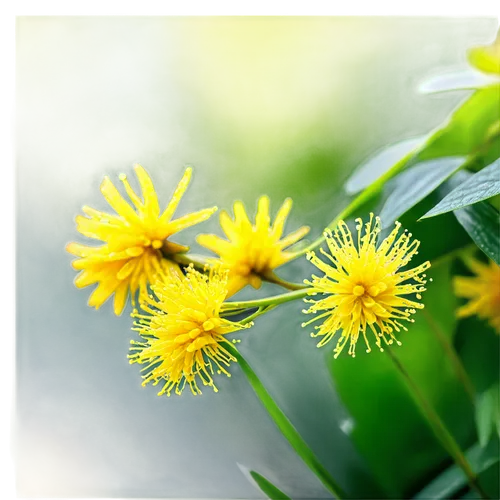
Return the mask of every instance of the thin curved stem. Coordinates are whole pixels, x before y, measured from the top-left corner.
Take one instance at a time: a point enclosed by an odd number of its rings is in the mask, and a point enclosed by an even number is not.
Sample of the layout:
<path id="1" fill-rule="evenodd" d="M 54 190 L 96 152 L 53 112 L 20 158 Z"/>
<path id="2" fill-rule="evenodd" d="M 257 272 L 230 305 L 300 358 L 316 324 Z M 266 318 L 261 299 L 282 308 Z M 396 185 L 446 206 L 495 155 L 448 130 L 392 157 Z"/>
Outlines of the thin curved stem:
<path id="1" fill-rule="evenodd" d="M 268 312 L 276 307 L 276 305 L 269 305 L 267 306 L 262 306 L 260 307 L 252 314 L 240 321 L 238 322 L 241 324 L 245 324 L 249 323 L 259 316 Z"/>
<path id="2" fill-rule="evenodd" d="M 299 283 L 293 283 L 282 279 L 274 273 L 272 272 L 261 276 L 263 280 L 267 281 L 267 282 L 279 285 L 286 289 L 294 291 L 295 290 L 301 290 L 307 288 L 307 285 Z"/>
<path id="3" fill-rule="evenodd" d="M 316 475 L 328 491 L 338 499 L 343 499 L 347 498 L 346 494 L 330 474 L 324 467 L 314 453 L 308 446 L 290 421 L 282 411 L 263 385 L 259 378 L 248 363 L 237 349 L 231 344 L 226 347 L 237 360 L 248 381 L 273 420 L 283 435 L 304 462 Z"/>
<path id="4" fill-rule="evenodd" d="M 471 466 L 467 460 L 460 447 L 430 403 L 428 401 L 402 364 L 392 351 L 390 347 L 384 350 L 388 355 L 395 366 L 404 379 L 411 394 L 435 435 L 444 448 L 450 455 L 462 470 L 467 478 L 471 487 L 476 490 L 483 499 L 489 498 L 477 481 L 477 477 Z"/>
<path id="5" fill-rule="evenodd" d="M 338 222 L 352 215 L 354 211 L 368 201 L 380 191 L 387 180 L 391 178 L 401 170 L 402 170 L 411 157 L 415 155 L 419 149 L 417 149 L 409 153 L 396 163 L 380 177 L 365 189 L 355 198 L 328 224 L 327 229 L 333 229 L 337 226 Z M 296 252 L 294 258 L 306 254 L 308 252 L 313 250 L 323 243 L 325 239 L 324 232 L 322 235 L 306 247 Z"/>
<path id="6" fill-rule="evenodd" d="M 455 371 L 456 375 L 463 387 L 472 404 L 475 405 L 476 395 L 474 387 L 460 359 L 451 342 L 444 333 L 439 325 L 432 316 L 426 309 L 422 309 L 422 313 L 430 327 L 431 330 L 441 345 L 445 354 L 448 358 Z"/>
<path id="7" fill-rule="evenodd" d="M 261 299 L 237 302 L 228 301 L 223 303 L 223 311 L 238 309 L 246 309 L 264 306 L 277 305 L 306 297 L 310 288 L 306 288 L 277 295 Z"/>
<path id="8" fill-rule="evenodd" d="M 326 229 L 334 229 L 340 221 L 345 219 L 365 203 L 371 199 L 382 190 L 386 182 L 396 175 L 400 172 L 425 149 L 440 137 L 443 132 L 443 127 L 440 126 L 432 131 L 425 140 L 410 151 L 398 161 L 394 165 L 360 193 L 346 206 L 340 212 L 328 225 Z M 496 126 L 484 142 L 477 147 L 469 156 L 455 173 L 459 170 L 463 170 L 476 162 L 500 136 L 500 130 L 497 122 Z M 322 234 L 308 245 L 294 253 L 294 258 L 301 256 L 321 246 L 325 240 L 324 234 Z"/>
<path id="9" fill-rule="evenodd" d="M 295 300 L 305 298 L 311 290 L 311 287 L 301 287 L 300 289 L 294 290 L 286 293 L 260 299 L 235 302 L 232 301 L 224 302 L 223 307 L 223 311 L 232 311 L 237 309 L 241 309 L 241 313 L 250 308 L 258 308 L 262 306 L 278 305 L 284 303 Z M 430 263 L 434 266 L 448 258 L 457 256 L 465 250 L 463 248 L 456 251 L 451 252 Z"/>

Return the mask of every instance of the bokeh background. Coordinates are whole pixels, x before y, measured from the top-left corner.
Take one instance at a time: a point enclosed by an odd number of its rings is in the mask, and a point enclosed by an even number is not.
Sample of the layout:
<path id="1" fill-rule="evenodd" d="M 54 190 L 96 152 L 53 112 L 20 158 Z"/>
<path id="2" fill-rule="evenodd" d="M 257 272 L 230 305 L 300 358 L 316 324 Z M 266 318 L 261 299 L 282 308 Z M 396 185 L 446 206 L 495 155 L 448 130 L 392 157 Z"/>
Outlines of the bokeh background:
<path id="1" fill-rule="evenodd" d="M 232 366 L 232 379 L 218 378 L 219 393 L 158 398 L 154 387 L 141 388 L 138 366 L 128 364 L 126 356 L 132 335 L 129 308 L 117 319 L 108 302 L 98 312 L 85 305 L 90 289 L 77 290 L 65 245 L 71 240 L 84 241 L 75 230 L 74 218 L 84 204 L 107 209 L 98 189 L 104 174 L 117 182 L 122 171 L 132 176 L 132 165 L 139 161 L 150 173 L 165 206 L 186 165 L 194 166 L 193 181 L 179 208 L 178 215 L 213 205 L 229 209 L 235 199 L 243 200 L 251 213 L 260 194 L 270 195 L 274 214 L 287 195 L 295 200 L 288 231 L 308 223 L 314 238 L 348 200 L 341 187 L 354 168 L 370 155 L 390 143 L 421 135 L 439 125 L 464 96 L 463 92 L 423 96 L 415 90 L 429 76 L 466 67 L 466 48 L 488 43 L 495 37 L 497 21 L 485 18 L 426 18 L 236 17 L 216 18 L 120 17 L 22 17 L 17 19 L 16 96 L 17 232 L 17 336 L 16 452 L 18 489 L 21 496 L 53 496 L 237 498 L 264 498 L 237 465 L 259 471 L 295 498 L 328 498 L 328 493 L 294 453 L 274 425 L 238 369 Z M 355 369 L 351 359 L 338 359 L 337 384 L 333 384 L 324 354 L 300 325 L 302 304 L 290 303 L 261 318 L 255 327 L 241 335 L 239 347 L 300 432 L 340 483 L 359 497 L 394 496 L 413 491 L 420 479 L 443 465 L 445 457 L 433 440 L 387 367 L 380 369 L 378 352 L 364 358 L 371 383 L 363 388 L 363 364 Z M 201 250 L 193 241 L 197 232 L 219 232 L 216 216 L 202 225 L 180 233 L 177 241 Z M 417 353 L 425 362 L 420 375 L 432 385 L 426 366 L 441 367 L 442 357 L 438 350 Z M 305 262 L 294 262 L 282 270 L 281 275 L 299 281 L 310 271 Z M 462 399 L 451 376 L 445 389 L 449 403 L 459 410 Z M 470 438 L 470 415 L 464 414 L 454 429 L 466 443 Z M 386 424 L 393 414 L 392 434 L 374 423 L 379 413 Z M 370 389 L 385 384 L 393 389 L 383 400 Z M 404 446 L 413 447 L 412 463 L 403 463 Z M 258 294 L 276 293 L 277 289 L 267 284 Z M 442 401 L 442 393 L 434 387 L 434 398 Z"/>

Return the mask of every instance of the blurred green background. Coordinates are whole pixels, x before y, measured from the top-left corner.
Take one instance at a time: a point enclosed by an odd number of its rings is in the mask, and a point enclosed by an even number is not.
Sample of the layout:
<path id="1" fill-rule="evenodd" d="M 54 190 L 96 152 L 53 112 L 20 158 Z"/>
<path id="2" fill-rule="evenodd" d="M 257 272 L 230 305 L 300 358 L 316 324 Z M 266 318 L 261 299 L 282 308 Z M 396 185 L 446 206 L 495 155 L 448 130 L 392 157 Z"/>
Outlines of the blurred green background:
<path id="1" fill-rule="evenodd" d="M 393 142 L 421 135 L 438 126 L 467 93 L 457 92 L 427 96 L 415 92 L 420 81 L 445 71 L 466 68 L 465 49 L 492 41 L 498 22 L 484 18 L 312 18 L 20 17 L 17 22 L 16 103 L 17 192 L 17 457 L 19 493 L 24 496 L 135 496 L 146 497 L 263 498 L 237 468 L 237 463 L 262 473 L 294 498 L 324 498 L 329 494 L 297 458 L 261 406 L 236 365 L 231 379 L 219 378 L 219 394 L 158 398 L 154 387 L 141 388 L 138 366 L 129 366 L 126 357 L 131 336 L 129 313 L 114 318 L 109 302 L 96 312 L 85 306 L 90 290 L 76 290 L 65 244 L 73 240 L 84 241 L 75 231 L 74 218 L 84 204 L 107 210 L 98 188 L 104 174 L 118 183 L 118 173 L 131 174 L 133 162 L 139 162 L 150 172 L 164 207 L 187 164 L 194 167 L 194 179 L 180 206 L 178 215 L 213 205 L 229 209 L 236 198 L 244 201 L 251 213 L 260 194 L 270 195 L 274 214 L 287 195 L 295 200 L 288 231 L 308 223 L 313 239 L 347 202 L 341 186 L 355 167 L 376 151 Z M 357 498 L 398 497 L 414 493 L 449 462 L 420 418 L 386 359 L 377 352 L 353 360 L 345 356 L 332 365 L 330 348 L 320 351 L 301 325 L 301 303 L 289 303 L 260 319 L 256 326 L 243 334 L 240 348 L 282 408 L 335 477 Z M 423 316 L 405 335 L 400 354 L 465 447 L 473 442 L 472 413 Z M 426 302 L 450 337 L 454 327 L 449 264 L 435 269 L 435 288 L 427 293 Z M 193 241 L 198 232 L 219 232 L 217 216 L 202 225 L 182 232 L 175 240 L 201 250 Z M 312 269 L 301 260 L 284 268 L 279 274 L 300 282 Z M 267 284 L 258 294 L 276 293 L 277 289 Z M 252 290 L 243 290 L 241 297 L 255 296 Z M 334 372 L 336 391 L 329 374 Z"/>

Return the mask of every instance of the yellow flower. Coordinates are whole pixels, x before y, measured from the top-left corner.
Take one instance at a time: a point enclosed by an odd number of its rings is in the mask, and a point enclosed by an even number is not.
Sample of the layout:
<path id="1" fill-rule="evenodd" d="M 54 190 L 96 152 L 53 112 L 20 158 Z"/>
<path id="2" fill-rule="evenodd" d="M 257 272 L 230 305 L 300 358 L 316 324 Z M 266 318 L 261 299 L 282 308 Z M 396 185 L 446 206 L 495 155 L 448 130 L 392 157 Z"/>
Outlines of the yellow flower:
<path id="1" fill-rule="evenodd" d="M 476 275 L 471 277 L 458 276 L 454 278 L 454 286 L 456 295 L 471 300 L 457 310 L 457 314 L 460 318 L 473 315 L 475 314 L 483 319 L 487 319 L 490 325 L 500 334 L 500 268 L 495 262 L 491 261 L 487 264 L 480 261 L 474 258 L 470 257 L 463 260 Z"/>
<path id="2" fill-rule="evenodd" d="M 215 365 L 217 372 L 230 376 L 226 368 L 232 361 L 237 361 L 223 345 L 231 342 L 224 337 L 229 333 L 252 326 L 228 321 L 220 316 L 221 308 L 227 294 L 227 271 L 212 269 L 209 277 L 197 271 L 191 265 L 186 272 L 186 277 L 176 274 L 164 275 L 151 287 L 156 297 L 147 297 L 141 307 L 147 314 L 132 313 L 138 320 L 135 328 L 143 338 L 144 342 L 132 341 L 130 363 L 146 364 L 143 385 L 153 381 L 153 385 L 164 382 L 163 388 L 157 395 L 170 394 L 173 389 L 180 395 L 187 383 L 194 395 L 201 394 L 196 379 L 218 392 L 212 377 Z"/>
<path id="3" fill-rule="evenodd" d="M 304 226 L 280 240 L 283 233 L 285 223 L 292 206 L 292 200 L 287 198 L 279 210 L 273 225 L 271 226 L 269 211 L 269 197 L 261 196 L 258 202 L 258 208 L 254 225 L 251 223 L 247 215 L 243 204 L 238 201 L 234 203 L 234 221 L 225 210 L 220 212 L 220 224 L 229 241 L 223 239 L 215 235 L 200 234 L 197 239 L 199 244 L 219 255 L 223 266 L 229 270 L 229 296 L 235 293 L 249 283 L 255 288 L 259 288 L 263 277 L 269 277 L 273 270 L 294 258 L 294 254 L 283 250 L 295 243 L 308 233 L 309 228 Z"/>
<path id="4" fill-rule="evenodd" d="M 355 245 L 350 231 L 344 221 L 340 221 L 333 234 L 330 230 L 325 230 L 325 237 L 331 255 L 320 248 L 320 252 L 330 260 L 332 265 L 323 262 L 312 252 L 307 255 L 308 259 L 326 275 L 320 278 L 313 275 L 312 282 L 304 280 L 312 287 L 308 295 L 324 294 L 328 296 L 318 301 L 310 299 L 305 301 L 313 304 L 305 313 L 323 312 L 301 326 L 305 326 L 322 318 L 326 318 L 321 326 L 316 326 L 312 337 L 323 337 L 317 347 L 325 345 L 341 329 L 341 335 L 334 350 L 335 358 L 339 355 L 349 340 L 349 354 L 355 357 L 355 347 L 361 333 L 367 346 L 367 352 L 371 351 L 367 336 L 368 327 L 374 335 L 377 346 L 383 351 L 381 339 L 387 344 L 392 344 L 394 340 L 400 345 L 393 332 L 407 329 L 400 321 L 414 322 L 409 316 L 424 306 L 420 303 L 403 296 L 414 294 L 419 301 L 426 282 L 423 272 L 431 266 L 428 261 L 415 268 L 404 271 L 398 270 L 407 265 L 417 251 L 420 242 L 410 240 L 411 235 L 405 231 L 397 237 L 401 225 L 398 221 L 394 230 L 377 247 L 377 241 L 380 230 L 380 219 L 370 214 L 370 220 L 364 226 L 364 235 L 362 220 L 356 218 L 357 245 Z"/>
<path id="5" fill-rule="evenodd" d="M 161 215 L 157 196 L 150 177 L 141 165 L 134 166 L 142 192 L 143 200 L 133 191 L 124 174 L 120 175 L 126 191 L 135 208 L 126 202 L 109 178 L 105 177 L 100 189 L 106 200 L 118 215 L 112 215 L 84 206 L 83 210 L 88 217 L 76 216 L 77 229 L 82 235 L 104 242 L 102 246 L 88 246 L 77 243 L 67 244 L 66 251 L 79 257 L 72 264 L 74 268 L 81 271 L 75 280 L 75 285 L 80 288 L 98 282 L 97 286 L 89 298 L 88 304 L 97 309 L 114 293 L 114 311 L 118 316 L 123 311 L 129 290 L 131 294 L 133 305 L 137 288 L 141 297 L 147 294 L 147 283 L 153 283 L 159 271 L 170 272 L 180 272 L 178 265 L 162 256 L 188 250 L 187 248 L 166 240 L 173 234 L 209 218 L 217 208 L 206 209 L 171 220 L 181 198 L 189 184 L 192 170 L 188 167 L 178 185 L 168 206 Z"/>

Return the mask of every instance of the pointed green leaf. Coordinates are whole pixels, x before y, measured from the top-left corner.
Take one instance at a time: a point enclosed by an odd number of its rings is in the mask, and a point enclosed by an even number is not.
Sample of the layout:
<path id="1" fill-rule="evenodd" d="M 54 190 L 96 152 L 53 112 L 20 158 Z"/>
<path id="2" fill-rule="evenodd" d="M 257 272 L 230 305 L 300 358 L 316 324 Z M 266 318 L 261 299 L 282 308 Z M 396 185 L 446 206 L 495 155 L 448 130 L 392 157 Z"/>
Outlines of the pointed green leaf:
<path id="1" fill-rule="evenodd" d="M 487 390 L 480 394 L 477 399 L 476 410 L 476 420 L 480 444 L 484 446 L 494 431 L 500 436 L 500 388 L 499 383 L 496 383 Z"/>
<path id="2" fill-rule="evenodd" d="M 387 199 L 380 213 L 383 228 L 392 225 L 395 220 L 406 212 L 438 187 L 459 168 L 464 164 L 466 158 L 460 157 L 447 157 L 435 160 L 431 160 L 414 166 L 406 170 L 393 179 L 392 183 L 394 187 L 391 193 Z"/>
<path id="3" fill-rule="evenodd" d="M 494 397 L 490 389 L 477 396 L 476 411 L 476 423 L 479 442 L 481 447 L 485 447 L 489 440 L 493 430 Z"/>
<path id="4" fill-rule="evenodd" d="M 476 244 L 486 255 L 500 265 L 500 215 L 498 211 L 487 202 L 483 201 L 464 207 L 453 212 L 458 221 Z"/>
<path id="5" fill-rule="evenodd" d="M 407 156 L 415 150 L 418 146 L 424 142 L 425 137 L 423 136 L 402 141 L 380 150 L 359 166 L 346 182 L 345 187 L 346 192 L 350 194 L 354 194 L 362 190 L 371 184 L 392 167 L 396 163 L 400 161 L 406 162 Z"/>
<path id="6" fill-rule="evenodd" d="M 432 77 L 421 84 L 418 89 L 422 93 L 428 94 L 433 93 L 446 92 L 460 90 L 472 90 L 482 88 L 496 83 L 500 80 L 496 77 L 488 75 L 472 69 L 468 69 L 463 71 L 453 72 Z"/>
<path id="7" fill-rule="evenodd" d="M 492 415 L 493 419 L 493 424 L 496 428 L 498 439 L 500 439 L 500 383 L 494 385 L 490 390 L 490 395 L 493 405 Z"/>
<path id="8" fill-rule="evenodd" d="M 417 494 L 413 498 L 417 500 L 456 498 L 454 495 L 467 484 L 467 479 L 461 469 L 455 464 L 447 469 Z M 468 461 L 475 473 L 478 475 L 493 465 L 499 462 L 499 445 L 498 440 L 492 440 L 485 449 L 478 444 L 473 445 L 465 454 Z"/>
<path id="9" fill-rule="evenodd" d="M 261 474 L 256 471 L 247 468 L 243 465 L 238 464 L 240 469 L 256 487 L 265 497 L 271 500 L 290 500 L 290 497 L 284 493 L 276 486 L 270 481 Z"/>
<path id="10" fill-rule="evenodd" d="M 489 198 L 500 193 L 500 158 L 487 167 L 481 170 L 468 179 L 441 200 L 435 207 L 425 214 L 422 218 L 431 217 L 467 206 Z"/>
<path id="11" fill-rule="evenodd" d="M 276 403 L 264 386 L 251 367 L 242 355 L 232 344 L 227 344 L 225 347 L 236 359 L 245 376 L 263 405 L 283 435 L 304 462 L 323 484 L 330 493 L 337 497 L 345 497 L 345 493 L 328 471 L 322 464 L 297 431 L 293 425 Z"/>

